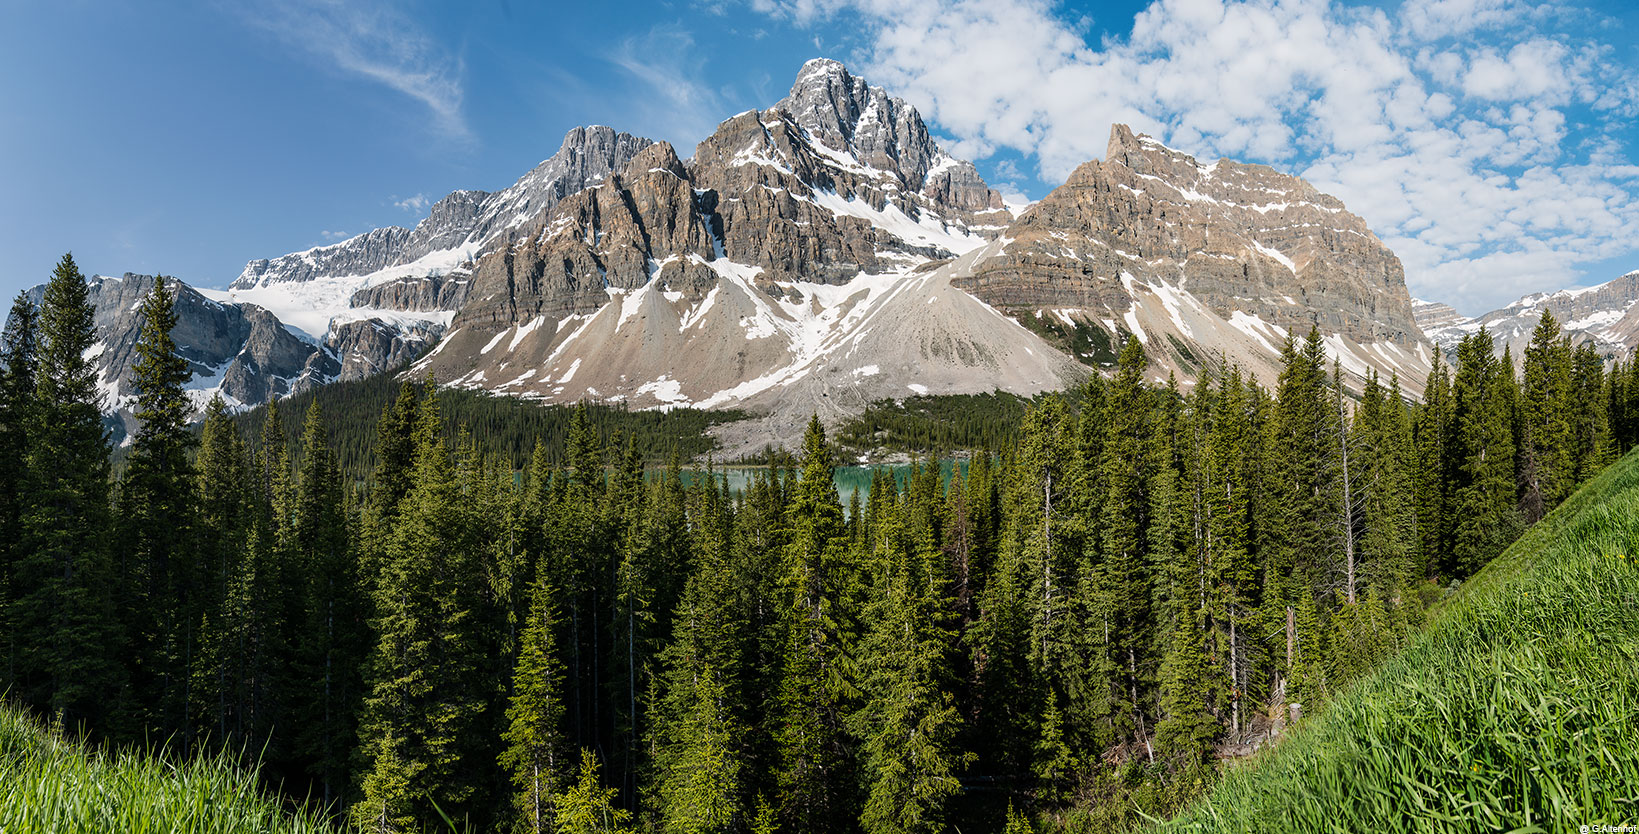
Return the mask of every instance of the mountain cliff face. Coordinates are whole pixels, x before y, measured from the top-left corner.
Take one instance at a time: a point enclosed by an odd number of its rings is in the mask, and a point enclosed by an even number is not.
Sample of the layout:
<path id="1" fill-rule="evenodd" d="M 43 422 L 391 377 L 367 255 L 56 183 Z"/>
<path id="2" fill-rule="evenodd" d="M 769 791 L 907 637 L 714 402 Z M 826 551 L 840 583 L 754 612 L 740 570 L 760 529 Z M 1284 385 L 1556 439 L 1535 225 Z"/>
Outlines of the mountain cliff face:
<path id="1" fill-rule="evenodd" d="M 1427 334 L 1448 353 L 1454 352 L 1463 337 L 1484 327 L 1493 338 L 1498 352 L 1510 347 L 1516 361 L 1520 361 L 1543 312 L 1551 312 L 1564 330 L 1578 343 L 1591 342 L 1606 357 L 1627 357 L 1639 344 L 1639 273 L 1633 272 L 1598 286 L 1527 295 L 1505 307 L 1474 318 L 1463 317 L 1445 305 L 1429 305 L 1418 309 L 1419 323 Z"/>
<path id="2" fill-rule="evenodd" d="M 1207 165 L 1116 124 L 1104 159 L 1083 164 L 1065 183 L 1027 211 L 1004 234 L 1007 246 L 958 285 L 1000 308 L 1043 321 L 1043 326 L 1091 348 L 1082 357 L 1103 365 L 1113 360 L 1113 350 L 1130 332 L 1144 342 L 1158 368 L 1188 377 L 1228 360 L 1271 380 L 1279 347 L 1286 335 L 1319 327 L 1330 353 L 1357 382 L 1367 372 L 1398 373 L 1407 387 L 1419 389 L 1432 355 L 1415 321 L 1400 262 L 1359 217 L 1306 182 L 1267 167 L 1222 160 Z"/>
<path id="3" fill-rule="evenodd" d="M 374 230 L 339 243 L 274 258 L 250 261 L 229 289 L 248 290 L 280 284 L 367 275 L 420 262 L 440 253 L 455 253 L 471 258 L 496 239 L 525 225 L 565 197 L 603 179 L 652 142 L 602 126 L 573 128 L 565 137 L 559 151 L 504 190 L 492 193 L 475 190 L 459 190 L 434 203 L 427 216 L 412 229 L 390 227 Z"/>
<path id="4" fill-rule="evenodd" d="M 225 291 L 208 293 L 221 303 L 254 303 L 338 353 L 342 380 L 382 371 L 409 357 L 442 332 L 468 293 L 472 262 L 484 252 L 504 248 L 510 239 L 524 234 L 561 200 L 603 180 L 649 146 L 651 141 L 597 125 L 570 130 L 558 151 L 506 189 L 495 193 L 473 190 L 456 191 L 439 200 L 415 229 L 392 227 L 374 230 L 342 242 L 276 258 L 251 261 Z"/>
<path id="5" fill-rule="evenodd" d="M 183 283 L 168 279 L 176 291 L 177 325 L 172 334 L 180 356 L 187 360 L 195 377 L 185 387 L 199 412 L 218 393 L 231 406 L 254 404 L 338 379 L 342 368 L 333 352 L 296 336 L 268 311 L 257 306 L 218 303 Z M 119 418 L 127 432 L 134 430 L 135 393 L 131 381 L 136 345 L 144 320 L 139 307 L 153 286 L 154 277 L 128 273 L 119 278 L 97 276 L 89 279 L 89 299 L 93 306 L 97 341 L 91 351 L 105 408 Z M 43 297 L 43 284 L 27 291 L 37 306 Z"/>
<path id="6" fill-rule="evenodd" d="M 665 142 L 648 147 L 616 175 L 555 205 L 533 235 L 478 260 L 467 297 L 443 342 L 413 370 L 454 384 L 552 401 L 574 401 L 587 397 L 650 406 L 740 407 L 767 416 L 748 443 L 787 442 L 812 410 L 833 418 L 877 398 L 940 390 L 1038 392 L 1070 382 L 1086 371 L 1019 325 L 948 284 L 974 262 L 947 263 L 985 248 L 1013 217 L 968 163 L 953 159 L 932 140 L 915 109 L 850 75 L 838 62 L 821 60 L 806 64 L 788 96 L 769 110 L 744 112 L 721 123 L 685 164 Z M 947 357 L 953 364 L 943 378 L 936 370 Z"/>

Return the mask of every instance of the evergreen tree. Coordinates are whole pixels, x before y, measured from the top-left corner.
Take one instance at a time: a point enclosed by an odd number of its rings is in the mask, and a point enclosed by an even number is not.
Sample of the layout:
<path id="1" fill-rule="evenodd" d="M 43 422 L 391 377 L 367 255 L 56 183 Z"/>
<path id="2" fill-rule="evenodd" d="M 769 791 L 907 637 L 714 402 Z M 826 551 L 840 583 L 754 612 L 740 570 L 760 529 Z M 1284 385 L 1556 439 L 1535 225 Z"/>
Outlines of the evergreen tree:
<path id="1" fill-rule="evenodd" d="M 557 626 L 553 606 L 554 591 L 544 579 L 537 580 L 530 594 L 530 607 L 513 676 L 513 690 L 507 713 L 508 726 L 501 739 L 508 745 L 498 761 L 510 772 L 515 792 L 513 796 L 514 829 L 539 834 L 553 830 L 554 801 L 567 776 L 567 746 L 563 728 L 563 702 L 564 668 L 555 644 Z"/>
<path id="2" fill-rule="evenodd" d="M 1229 730 L 1239 736 L 1246 710 L 1244 704 L 1256 670 L 1258 615 L 1258 577 L 1252 546 L 1252 495 L 1255 488 L 1248 473 L 1259 437 L 1254 427 L 1249 399 L 1238 370 L 1233 368 L 1224 381 L 1214 413 L 1206 466 L 1207 497 L 1204 503 L 1203 598 L 1197 606 L 1209 606 L 1214 623 L 1214 654 L 1223 664 L 1224 693 L 1229 701 Z M 1177 668 L 1188 672 L 1192 658 L 1185 658 Z M 1196 686 L 1211 688 L 1208 680 L 1200 680 Z M 1186 609 L 1192 622 L 1196 613 L 1193 607 Z"/>
<path id="3" fill-rule="evenodd" d="M 597 775 L 599 767 L 594 754 L 583 748 L 578 780 L 553 800 L 557 810 L 555 831 L 559 834 L 636 834 L 628 825 L 630 812 L 615 806 L 614 799 L 619 792 L 611 788 L 604 788 Z"/>
<path id="4" fill-rule="evenodd" d="M 1551 312 L 1545 310 L 1524 353 L 1518 466 L 1521 485 L 1520 507 L 1528 521 L 1536 521 L 1567 495 L 1574 476 L 1571 442 L 1572 438 L 1572 356 L 1570 344 Z"/>
<path id="5" fill-rule="evenodd" d="M 301 681 L 295 704 L 297 752 L 309 763 L 308 770 L 320 783 L 322 800 L 328 805 L 348 784 L 350 743 L 356 734 L 355 718 L 362 687 L 359 671 L 368 639 L 355 552 L 349 543 L 347 505 L 335 456 L 327 445 L 317 399 L 308 408 L 301 443 L 302 456 L 297 479 L 292 536 L 295 551 L 293 560 L 303 578 L 303 623 L 296 640 L 296 669 Z"/>
<path id="6" fill-rule="evenodd" d="M 1572 430 L 1573 479 L 1578 486 L 1592 477 L 1615 459 L 1605 394 L 1604 360 L 1590 343 L 1583 343 L 1574 352 L 1572 362 L 1572 412 L 1575 420 Z"/>
<path id="7" fill-rule="evenodd" d="M 1423 403 L 1418 410 L 1414 428 L 1415 477 L 1413 482 L 1414 502 L 1417 513 L 1417 574 L 1426 576 L 1443 567 L 1450 552 L 1454 522 L 1452 511 L 1455 471 L 1454 408 L 1448 369 L 1437 354 L 1426 383 Z"/>
<path id="8" fill-rule="evenodd" d="M 801 476 L 785 514 L 788 540 L 783 553 L 784 654 L 774 709 L 782 823 L 789 829 L 816 832 L 840 830 L 854 817 L 852 754 L 843 726 L 856 685 L 841 653 L 849 641 L 854 613 L 848 609 L 858 594 L 857 577 L 846 558 L 842 510 L 835 490 L 831 453 L 818 417 L 811 419 L 804 437 Z"/>
<path id="9" fill-rule="evenodd" d="M 1100 522 L 1105 587 L 1103 603 L 1108 614 L 1105 652 L 1118 672 L 1117 698 L 1123 703 L 1122 723 L 1124 732 L 1135 732 L 1139 743 L 1150 748 L 1144 693 L 1151 681 L 1150 661 L 1152 578 L 1146 532 L 1149 511 L 1146 451 L 1150 442 L 1151 403 L 1141 378 L 1148 361 L 1137 338 L 1129 338 L 1120 356 L 1117 373 L 1109 388 L 1109 400 L 1122 406 L 1111 410 L 1102 451 L 1101 474 L 1104 490 Z"/>
<path id="10" fill-rule="evenodd" d="M 90 720 L 95 726 L 115 710 L 123 678 L 118 659 L 122 644 L 111 596 L 116 581 L 106 534 L 109 526 L 108 453 L 94 368 L 86 357 L 96 338 L 86 283 L 70 255 L 63 256 L 46 287 L 39 316 L 35 395 L 20 500 L 20 542 L 13 568 L 13 622 L 18 644 L 15 694 L 30 703 L 62 714 L 67 721 Z"/>
<path id="11" fill-rule="evenodd" d="M 947 801 L 961 788 L 955 775 L 962 763 L 954 744 L 961 724 L 951 689 L 949 657 L 954 636 L 949 627 L 949 582 L 934 540 L 913 530 L 909 536 L 884 535 L 888 571 L 868 618 L 873 625 L 861 648 L 867 702 L 857 719 L 861 726 L 863 770 L 869 788 L 860 821 L 866 832 L 927 832 L 943 830 Z M 913 474 L 913 488 L 896 515 L 920 516 L 916 505 L 930 507 L 936 503 L 933 490 L 914 488 L 917 477 Z M 936 466 L 922 471 L 936 473 Z"/>
<path id="12" fill-rule="evenodd" d="M 124 572 L 128 593 L 126 620 L 139 649 L 138 694 L 148 716 L 147 726 L 162 733 L 177 733 L 184 753 L 193 737 L 189 713 L 191 674 L 195 659 L 203 580 L 191 544 L 195 482 L 189 454 L 195 440 L 188 427 L 191 406 L 182 386 L 192 377 L 187 361 L 177 354 L 171 332 L 176 324 L 175 295 L 158 276 L 140 308 L 142 325 L 133 366 L 137 427 L 120 496 L 127 566 Z"/>
<path id="13" fill-rule="evenodd" d="M 37 310 L 26 294 L 19 294 L 10 310 L 0 342 L 0 681 L 0 688 L 9 687 L 16 680 L 17 637 L 13 620 L 12 602 L 15 589 L 13 576 L 15 563 L 21 556 L 23 498 L 21 493 L 27 478 L 26 455 L 29 446 L 36 386 Z"/>
<path id="14" fill-rule="evenodd" d="M 482 740 L 474 735 L 484 711 L 481 642 L 475 630 L 484 620 L 480 605 L 482 575 L 475 564 L 470 522 L 441 433 L 436 391 L 430 384 L 421 398 L 410 492 L 405 496 L 376 593 L 376 645 L 370 660 L 359 738 L 364 762 L 361 800 L 352 809 L 356 824 L 378 830 L 400 830 L 430 825 L 438 819 L 434 806 L 461 817 L 475 810 L 486 771 L 474 749 Z"/>
<path id="15" fill-rule="evenodd" d="M 198 512 L 195 560 L 204 583 L 199 625 L 201 656 L 194 669 L 196 701 L 194 708 L 200 727 L 214 739 L 239 747 L 248 747 L 244 665 L 247 638 L 253 634 L 245 601 L 251 548 L 247 546 L 254 529 L 252 503 L 255 492 L 249 488 L 249 467 L 244 446 L 220 396 L 215 396 L 207 406 L 196 463 Z"/>
<path id="16" fill-rule="evenodd" d="M 1458 351 L 1459 363 L 1453 386 L 1457 480 L 1453 500 L 1455 520 L 1448 571 L 1454 576 L 1465 577 L 1476 571 L 1514 539 L 1520 529 L 1515 508 L 1514 479 L 1514 446 L 1507 405 L 1513 383 L 1512 371 L 1495 357 L 1491 336 L 1484 329 L 1463 339 Z"/>

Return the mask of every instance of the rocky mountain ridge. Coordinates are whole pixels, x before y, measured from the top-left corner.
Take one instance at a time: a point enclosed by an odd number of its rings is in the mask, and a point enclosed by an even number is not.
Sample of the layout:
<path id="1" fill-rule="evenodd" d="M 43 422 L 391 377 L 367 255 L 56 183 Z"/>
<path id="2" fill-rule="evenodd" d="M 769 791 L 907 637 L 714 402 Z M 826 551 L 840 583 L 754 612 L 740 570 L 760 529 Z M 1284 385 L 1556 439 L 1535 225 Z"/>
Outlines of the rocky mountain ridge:
<path id="1" fill-rule="evenodd" d="M 381 229 L 332 246 L 252 263 L 226 291 L 189 290 L 188 316 L 237 334 L 230 317 L 277 323 L 231 374 L 236 354 L 201 353 L 199 385 L 248 403 L 316 384 L 382 372 L 436 344 L 409 369 L 451 385 L 556 403 L 590 398 L 647 407 L 739 408 L 757 416 L 724 437 L 731 453 L 794 441 L 811 412 L 834 421 L 879 398 L 1001 390 L 1028 395 L 1069 385 L 1108 366 L 1129 334 L 1145 343 L 1157 381 L 1173 373 L 1185 386 L 1232 363 L 1272 383 L 1284 339 L 1317 326 L 1353 386 L 1368 374 L 1395 375 L 1415 395 L 1431 358 L 1397 258 L 1342 203 L 1293 175 L 1228 160 L 1205 164 L 1117 124 L 1106 152 L 1016 218 L 973 167 L 940 148 L 915 108 L 824 59 L 806 63 L 780 102 L 729 117 L 684 160 L 671 146 L 596 127 L 572 130 L 557 154 L 504 192 L 457 191 L 439 202 L 416 229 Z M 130 323 L 110 313 L 110 345 L 132 333 Z M 290 346 L 278 362 L 259 356 L 275 343 Z M 253 369 L 265 377 L 260 387 L 240 378 Z"/>
<path id="2" fill-rule="evenodd" d="M 1626 358 L 1639 344 L 1639 270 L 1595 286 L 1527 295 L 1504 307 L 1476 317 L 1464 317 L 1445 305 L 1424 303 L 1418 310 L 1418 321 L 1430 338 L 1450 355 L 1463 337 L 1484 327 L 1493 338 L 1499 353 L 1508 347 L 1519 361 L 1544 311 L 1551 312 L 1567 334 L 1579 343 L 1587 341 L 1608 358 Z"/>

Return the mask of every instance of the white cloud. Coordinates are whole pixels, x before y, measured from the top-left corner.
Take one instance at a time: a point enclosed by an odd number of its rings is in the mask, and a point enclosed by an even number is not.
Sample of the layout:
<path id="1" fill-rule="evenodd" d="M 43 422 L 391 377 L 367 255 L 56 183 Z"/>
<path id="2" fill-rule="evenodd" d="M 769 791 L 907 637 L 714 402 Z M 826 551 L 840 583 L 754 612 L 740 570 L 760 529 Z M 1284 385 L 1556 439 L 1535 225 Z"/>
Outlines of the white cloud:
<path id="1" fill-rule="evenodd" d="M 1043 0 L 760 0 L 753 6 L 802 24 L 842 15 L 863 23 L 863 74 L 916 104 L 965 153 L 981 157 L 1003 147 L 1033 156 L 1043 182 L 1061 182 L 1077 164 L 1103 155 L 1110 124 L 1120 122 L 1209 160 L 1221 155 L 1290 169 L 1346 201 L 1402 256 L 1413 294 L 1449 301 L 1472 313 L 1507 302 L 1525 292 L 1556 288 L 1578 279 L 1577 266 L 1639 250 L 1639 183 L 1614 173 L 1631 164 L 1626 125 L 1618 118 L 1639 108 L 1639 74 L 1613 63 L 1614 49 L 1557 33 L 1548 24 L 1560 9 L 1510 0 L 1409 0 L 1395 13 L 1319 0 L 1156 0 L 1136 16 L 1128 35 L 1094 45 L 1084 38 L 1085 23 L 1060 19 L 1058 4 Z"/>
<path id="2" fill-rule="evenodd" d="M 393 203 L 395 207 L 408 212 L 419 213 L 423 211 L 431 204 L 431 200 L 424 194 L 419 193 L 412 196 L 401 199 L 395 199 Z"/>
<path id="3" fill-rule="evenodd" d="M 336 231 L 324 230 L 320 232 L 321 238 L 328 242 L 334 242 L 346 239 L 350 236 L 346 231 Z"/>
<path id="4" fill-rule="evenodd" d="M 271 33 L 291 47 L 311 54 L 338 70 L 374 81 L 422 103 L 432 113 L 434 129 L 447 137 L 468 140 L 472 135 L 462 111 L 464 94 L 461 62 L 396 9 L 374 0 L 295 0 L 277 3 L 244 2 L 234 5 L 246 21 Z"/>

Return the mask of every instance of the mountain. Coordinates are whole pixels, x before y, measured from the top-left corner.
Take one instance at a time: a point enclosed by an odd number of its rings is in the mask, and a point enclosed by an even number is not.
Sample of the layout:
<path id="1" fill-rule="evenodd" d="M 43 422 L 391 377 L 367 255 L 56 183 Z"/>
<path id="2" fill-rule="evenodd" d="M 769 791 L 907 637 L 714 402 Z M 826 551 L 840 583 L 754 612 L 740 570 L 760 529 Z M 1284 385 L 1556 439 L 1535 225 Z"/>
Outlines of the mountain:
<path id="1" fill-rule="evenodd" d="M 252 304 L 224 304 L 181 282 L 175 282 L 177 325 L 172 334 L 180 355 L 187 360 L 194 376 L 185 388 L 199 411 L 218 393 L 232 407 L 258 403 L 337 379 L 341 367 L 333 352 L 295 334 L 267 310 Z M 135 390 L 130 386 L 136 346 L 144 321 L 139 306 L 153 287 L 154 277 L 128 273 L 118 278 L 95 276 L 88 283 L 98 341 L 89 351 L 98 373 L 98 385 L 106 409 L 118 416 L 126 434 L 134 430 Z M 37 306 L 43 298 L 44 285 L 33 287 L 27 293 Z"/>
<path id="2" fill-rule="evenodd" d="M 1317 326 L 1354 387 L 1369 373 L 1398 374 L 1407 392 L 1418 393 L 1431 356 L 1396 256 L 1344 204 L 1293 175 L 1225 159 L 1207 164 L 1116 124 L 1104 159 L 1085 163 L 1060 187 L 1016 216 L 976 170 L 938 145 L 915 107 L 822 58 L 804 64 L 787 95 L 771 107 L 730 116 L 684 160 L 672 146 L 597 126 L 570 131 L 558 152 L 503 192 L 457 191 L 439 201 L 414 229 L 382 228 L 336 244 L 251 263 L 227 290 L 185 290 L 184 327 L 245 335 L 245 353 L 199 347 L 195 387 L 250 403 L 332 381 L 368 377 L 420 354 L 410 371 L 458 387 L 551 402 L 591 399 L 643 408 L 736 408 L 756 418 L 717 428 L 730 454 L 794 442 L 811 413 L 836 421 L 875 400 L 923 394 L 1008 392 L 1027 396 L 1073 384 L 1109 366 L 1129 333 L 1145 343 L 1155 380 L 1174 373 L 1184 385 L 1233 363 L 1272 383 L 1284 339 Z M 133 277 L 98 295 L 110 394 L 118 401 L 136 328 L 126 295 L 145 285 Z"/>
<path id="3" fill-rule="evenodd" d="M 493 193 L 473 190 L 455 191 L 436 203 L 414 230 L 395 227 L 374 230 L 339 243 L 274 258 L 251 261 L 227 290 L 203 289 L 179 282 L 177 344 L 196 374 L 188 387 L 200 408 L 219 392 L 234 409 L 330 382 L 364 378 L 404 364 L 438 338 L 466 295 L 472 257 L 522 232 L 561 199 L 605 178 L 652 142 L 599 125 L 572 129 L 554 154 L 505 190 Z M 152 285 L 152 276 L 127 274 L 123 278 L 93 277 L 90 282 L 99 339 L 97 362 L 106 407 L 131 429 L 130 366 L 142 322 L 136 307 Z M 44 285 L 29 290 L 37 303 Z"/>
<path id="4" fill-rule="evenodd" d="M 957 285 L 1002 310 L 1033 319 L 1088 361 L 1108 365 L 1128 332 L 1144 342 L 1158 376 L 1172 371 L 1187 379 L 1228 360 L 1272 383 L 1283 338 L 1319 327 L 1329 352 L 1357 384 L 1367 372 L 1398 373 L 1404 388 L 1420 392 L 1432 353 L 1416 323 L 1401 264 L 1361 218 L 1299 178 L 1266 167 L 1223 160 L 1206 164 L 1119 125 L 1113 128 L 1104 159 L 1086 163 L 1002 233 L 1007 245 Z"/>
<path id="5" fill-rule="evenodd" d="M 649 147 L 615 176 L 556 205 L 534 235 L 478 259 L 467 297 L 441 344 L 414 367 L 448 384 L 556 402 L 590 398 L 642 407 L 736 407 L 763 417 L 727 430 L 723 439 L 735 450 L 793 441 L 810 412 L 837 418 L 881 397 L 1002 390 L 1027 395 L 1069 384 L 1110 363 L 1129 332 L 1147 344 L 1158 379 L 1173 371 L 1187 383 L 1204 371 L 1232 362 L 1273 382 L 1285 336 L 1317 325 L 1356 386 L 1367 373 L 1399 374 L 1408 391 L 1419 391 L 1433 352 L 1415 322 L 1400 263 L 1357 215 L 1295 176 L 1227 160 L 1207 165 L 1116 125 L 1105 160 L 1086 163 L 1061 187 L 1015 218 L 972 167 L 937 146 L 914 108 L 855 77 L 833 60 L 805 64 L 788 96 L 767 110 L 745 112 L 722 122 L 685 163 L 665 142 Z"/>
<path id="6" fill-rule="evenodd" d="M 1013 217 L 969 163 L 954 159 L 933 141 L 916 109 L 853 76 L 837 61 L 816 60 L 805 65 L 787 97 L 768 110 L 743 112 L 721 123 L 685 164 L 665 142 L 649 147 L 615 177 L 557 204 L 533 236 L 479 259 L 466 300 L 441 344 L 413 369 L 450 384 L 557 402 L 591 398 L 648 407 L 736 407 L 764 416 L 734 429 L 728 446 L 747 449 L 794 440 L 811 412 L 830 418 L 857 411 L 872 399 L 925 393 L 1006 390 L 1029 395 L 1071 383 L 1086 371 L 1023 327 L 950 285 L 980 259 Z"/>
<path id="7" fill-rule="evenodd" d="M 1543 312 L 1550 311 L 1562 327 L 1576 342 L 1590 341 L 1606 357 L 1627 356 L 1639 343 L 1639 270 L 1597 286 L 1526 295 L 1505 307 L 1473 318 L 1463 317 L 1447 306 L 1427 303 L 1418 310 L 1419 323 L 1428 335 L 1448 353 L 1452 353 L 1462 338 L 1484 326 L 1494 339 L 1498 352 L 1509 347 L 1517 361 L 1521 359 Z"/>
<path id="8" fill-rule="evenodd" d="M 565 137 L 558 151 L 504 190 L 493 193 L 475 190 L 454 191 L 434 204 L 426 217 L 412 229 L 390 227 L 374 230 L 341 242 L 275 258 L 250 261 L 226 291 L 211 293 L 222 302 L 250 302 L 268 309 L 285 322 L 338 351 L 344 380 L 381 371 L 408 345 L 441 332 L 466 295 L 471 262 L 482 253 L 530 230 L 530 225 L 564 198 L 600 181 L 651 144 L 650 140 L 600 126 L 574 128 Z M 357 321 L 374 321 L 371 330 L 386 338 L 359 339 Z"/>

